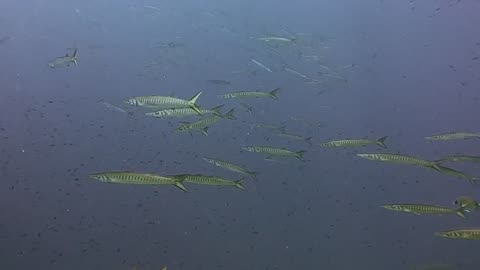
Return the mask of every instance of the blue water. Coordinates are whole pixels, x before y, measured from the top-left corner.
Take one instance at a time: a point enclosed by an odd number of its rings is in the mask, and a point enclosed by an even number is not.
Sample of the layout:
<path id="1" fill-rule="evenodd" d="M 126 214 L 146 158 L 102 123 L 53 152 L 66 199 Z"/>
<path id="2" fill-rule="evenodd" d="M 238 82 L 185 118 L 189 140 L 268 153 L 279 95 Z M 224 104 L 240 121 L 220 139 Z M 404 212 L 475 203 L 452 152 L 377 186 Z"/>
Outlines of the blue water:
<path id="1" fill-rule="evenodd" d="M 356 153 L 394 152 L 433 160 L 452 153 L 479 155 L 480 141 L 428 142 L 423 137 L 449 131 L 479 131 L 480 71 L 479 0 L 377 1 L 265 1 L 125 1 L 4 0 L 0 2 L 0 213 L 0 269 L 61 269 L 80 270 L 129 269 L 152 270 L 168 265 L 169 269 L 265 269 L 409 269 L 415 266 L 444 263 L 459 269 L 479 269 L 478 242 L 446 239 L 432 235 L 436 231 L 480 225 L 479 213 L 471 213 L 466 221 L 453 216 L 418 216 L 384 210 L 379 206 L 388 203 L 426 203 L 450 206 L 458 195 L 480 196 L 478 186 L 425 169 L 370 161 L 356 157 Z M 178 119 L 162 120 L 144 117 L 145 110 L 128 106 L 122 102 L 132 96 L 173 94 L 186 99 L 201 90 L 205 91 L 197 103 L 207 109 L 224 103 L 227 110 L 234 107 L 238 120 L 224 120 L 210 128 L 208 137 L 198 133 L 174 133 Z M 184 193 L 174 187 L 113 185 L 92 180 L 87 174 L 108 171 L 139 171 L 166 175 L 186 173 L 214 175 L 236 180 L 242 177 L 202 161 L 203 155 L 237 163 L 260 173 L 257 180 L 245 179 L 246 192 L 234 188 L 187 185 L 190 192 Z M 269 162 L 261 155 L 240 150 L 244 145 L 269 145 L 307 151 L 305 163 L 293 158 Z M 236 100 L 222 100 L 216 96 L 230 91 L 251 90 L 271 90 L 280 86 L 279 101 L 264 99 L 241 101 L 254 107 L 252 116 L 245 112 Z M 388 135 L 387 148 L 334 149 L 322 148 L 315 144 L 328 140 L 366 137 L 375 139 Z M 289 132 L 313 137 L 314 146 L 282 138 L 267 130 L 253 128 L 253 122 L 286 126 Z M 72 50 L 78 48 L 78 66 L 52 70 L 47 62 Z M 297 36 L 297 44 L 272 45 L 251 38 L 258 36 Z M 324 77 L 322 65 L 336 70 L 347 82 Z M 282 69 L 286 66 L 321 82 L 315 85 Z M 480 176 L 479 166 L 455 164 L 455 168 Z M 252 57 L 273 69 L 271 73 L 253 64 Z M 215 78 L 232 82 L 229 86 L 206 82 Z M 303 56 L 318 55 L 320 60 L 307 62 Z M 122 108 L 126 113 L 110 108 L 106 103 Z M 306 119 L 317 126 L 293 119 Z"/>

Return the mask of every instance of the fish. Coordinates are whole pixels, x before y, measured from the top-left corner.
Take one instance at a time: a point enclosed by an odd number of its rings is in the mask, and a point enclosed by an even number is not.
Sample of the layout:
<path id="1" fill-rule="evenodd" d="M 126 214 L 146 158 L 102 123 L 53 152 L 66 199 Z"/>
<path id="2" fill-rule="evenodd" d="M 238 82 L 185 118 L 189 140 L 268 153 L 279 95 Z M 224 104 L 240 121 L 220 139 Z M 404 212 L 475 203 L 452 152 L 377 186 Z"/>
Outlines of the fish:
<path id="1" fill-rule="evenodd" d="M 433 135 L 428 137 L 425 137 L 426 140 L 440 141 L 453 140 L 463 140 L 473 138 L 480 138 L 480 133 L 460 132 L 452 132 L 450 133 L 446 133 Z"/>
<path id="2" fill-rule="evenodd" d="M 383 148 L 387 148 L 385 141 L 388 137 L 389 136 L 385 136 L 377 140 L 359 139 L 336 140 L 319 144 L 320 146 L 325 147 L 358 147 L 365 146 L 373 144 L 375 144 Z"/>
<path id="3" fill-rule="evenodd" d="M 225 168 L 225 169 L 239 173 L 248 175 L 254 178 L 260 173 L 256 172 L 253 172 L 246 169 L 241 166 L 227 161 L 205 157 L 203 157 L 203 160 L 209 163 L 219 167 Z"/>
<path id="4" fill-rule="evenodd" d="M 123 109 L 119 107 L 113 105 L 107 102 L 101 102 L 105 107 L 113 111 L 117 111 L 120 112 L 125 113 L 127 112 Z"/>
<path id="5" fill-rule="evenodd" d="M 466 196 L 460 196 L 453 201 L 453 205 L 454 205 L 457 207 L 464 209 L 465 211 L 476 210 L 479 208 L 480 208 L 480 204 L 475 200 L 470 197 Z"/>
<path id="6" fill-rule="evenodd" d="M 220 85 L 230 85 L 231 83 L 231 82 L 224 80 L 213 79 L 211 80 L 207 80 L 208 84 L 209 83 Z"/>
<path id="7" fill-rule="evenodd" d="M 312 141 L 311 143 L 312 137 L 304 137 L 300 135 L 293 134 L 285 132 L 285 130 L 286 129 L 282 128 L 280 129 L 280 133 L 277 133 L 277 136 L 284 137 L 290 139 L 303 141 L 309 144 L 310 145 L 312 145 Z"/>
<path id="8" fill-rule="evenodd" d="M 260 153 L 266 154 L 269 156 L 290 156 L 295 157 L 302 161 L 305 161 L 304 157 L 302 156 L 307 152 L 303 150 L 295 152 L 288 150 L 284 148 L 276 148 L 268 146 L 243 146 L 242 149 L 249 152 Z"/>
<path id="9" fill-rule="evenodd" d="M 388 162 L 402 164 L 413 165 L 423 167 L 432 168 L 438 171 L 440 171 L 441 170 L 438 165 L 431 161 L 425 160 L 411 156 L 394 154 L 384 154 L 377 153 L 373 154 L 357 154 L 357 156 L 371 160 Z"/>
<path id="10" fill-rule="evenodd" d="M 227 99 L 234 98 L 254 98 L 269 97 L 278 100 L 277 93 L 280 88 L 277 88 L 269 92 L 255 91 L 250 91 L 232 92 L 226 93 L 219 96 L 219 97 Z"/>
<path id="11" fill-rule="evenodd" d="M 188 192 L 182 182 L 186 179 L 180 176 L 178 177 L 168 177 L 147 173 L 120 172 L 103 172 L 101 173 L 89 174 L 90 178 L 104 182 L 110 183 L 125 184 L 150 185 L 173 185 L 185 192 Z"/>
<path id="12" fill-rule="evenodd" d="M 272 70 L 262 63 L 252 58 L 251 61 L 256 64 L 256 65 L 269 72 L 272 72 Z"/>
<path id="13" fill-rule="evenodd" d="M 72 64 L 77 65 L 77 57 L 78 49 L 75 49 L 72 56 L 71 57 L 68 53 L 64 56 L 56 58 L 53 60 L 48 62 L 48 66 L 53 69 L 57 68 L 61 68 L 68 67 Z"/>
<path id="14" fill-rule="evenodd" d="M 312 83 L 319 83 L 321 82 L 317 80 L 309 77 L 295 70 L 291 69 L 287 67 L 284 67 L 284 70 L 290 73 L 306 80 Z"/>
<path id="15" fill-rule="evenodd" d="M 278 127 L 273 125 L 258 123 L 252 125 L 257 128 L 262 128 L 272 130 L 272 131 L 281 133 L 284 129 L 285 131 L 285 127 Z"/>
<path id="16" fill-rule="evenodd" d="M 145 113 L 146 116 L 156 117 L 157 118 L 178 117 L 194 116 L 198 115 L 198 112 L 191 108 L 179 108 L 175 109 L 169 109 L 152 112 Z M 210 109 L 199 109 L 201 115 L 206 115 L 211 114 L 222 117 L 222 115 L 220 109 L 225 105 L 221 105 Z"/>
<path id="17" fill-rule="evenodd" d="M 272 37 L 264 37 L 254 38 L 257 40 L 267 42 L 273 42 L 271 41 L 278 42 L 284 42 L 291 43 L 296 41 L 298 39 L 294 38 L 290 38 L 280 37 L 270 36 Z"/>
<path id="18" fill-rule="evenodd" d="M 461 208 L 454 209 L 446 207 L 433 205 L 417 204 L 387 204 L 382 206 L 384 208 L 389 210 L 405 212 L 412 213 L 417 215 L 424 214 L 440 214 L 438 215 L 447 214 L 455 214 L 460 217 L 466 219 L 463 209 Z"/>
<path id="19" fill-rule="evenodd" d="M 236 119 L 234 115 L 233 116 L 234 110 L 235 109 L 231 109 L 225 116 L 220 116 L 214 115 L 210 117 L 204 118 L 197 121 L 191 123 L 189 122 L 182 122 L 182 124 L 175 130 L 178 132 L 183 132 L 188 131 L 186 132 L 196 131 L 196 130 L 200 131 L 206 136 L 208 136 L 208 128 L 212 125 L 225 118 L 232 120 Z"/>
<path id="20" fill-rule="evenodd" d="M 461 228 L 459 229 L 452 229 L 435 233 L 436 237 L 437 236 L 454 239 L 476 240 L 480 240 L 480 228 Z"/>
<path id="21" fill-rule="evenodd" d="M 468 162 L 480 162 L 480 156 L 472 156 L 460 155 L 456 155 L 454 156 L 448 156 L 441 159 L 435 161 L 435 163 L 442 163 L 451 161 L 454 162 L 463 162 L 461 161 Z"/>
<path id="22" fill-rule="evenodd" d="M 177 98 L 169 96 L 145 96 L 133 97 L 123 102 L 133 106 L 137 106 L 151 108 L 168 108 L 172 109 L 185 108 L 190 108 L 196 111 L 200 115 L 202 115 L 200 109 L 196 104 L 197 101 L 203 92 L 204 91 L 200 91 L 191 98 L 192 99 L 186 100 Z"/>
<path id="23" fill-rule="evenodd" d="M 196 175 L 185 174 L 183 175 L 178 175 L 172 176 L 170 177 L 185 179 L 185 182 L 204 185 L 225 186 L 233 186 L 237 188 L 243 190 L 247 190 L 242 186 L 243 179 L 237 180 L 238 181 L 229 180 L 218 177 L 212 176 L 208 176 L 196 174 Z"/>
<path id="24" fill-rule="evenodd" d="M 437 165 L 438 170 L 437 171 L 444 174 L 462 179 L 469 181 L 472 185 L 473 184 L 477 183 L 480 179 L 479 177 L 475 177 L 467 175 L 464 173 L 460 171 L 454 169 L 439 165 Z"/>

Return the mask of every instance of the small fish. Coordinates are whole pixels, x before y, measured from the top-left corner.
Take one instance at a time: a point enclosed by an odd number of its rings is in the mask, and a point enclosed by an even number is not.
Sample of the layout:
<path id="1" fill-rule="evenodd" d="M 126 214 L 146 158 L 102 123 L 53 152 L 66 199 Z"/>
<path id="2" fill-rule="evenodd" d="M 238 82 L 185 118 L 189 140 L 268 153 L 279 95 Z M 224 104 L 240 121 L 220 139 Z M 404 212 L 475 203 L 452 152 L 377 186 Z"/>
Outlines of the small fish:
<path id="1" fill-rule="evenodd" d="M 246 147 L 242 147 L 242 149 L 250 152 L 268 154 L 266 155 L 273 156 L 290 156 L 295 157 L 301 160 L 302 161 L 306 161 L 304 160 L 303 155 L 307 152 L 303 150 L 295 152 L 288 150 L 284 148 L 277 148 L 266 146 L 244 146 Z"/>
<path id="2" fill-rule="evenodd" d="M 457 155 L 455 156 L 448 156 L 441 159 L 434 161 L 437 163 L 442 163 L 451 161 L 454 162 L 463 162 L 461 161 L 468 162 L 474 162 L 479 163 L 480 161 L 480 156 L 471 156 L 461 155 Z"/>
<path id="3" fill-rule="evenodd" d="M 437 141 L 454 140 L 463 140 L 473 138 L 480 138 L 480 133 L 460 132 L 453 132 L 449 133 L 446 133 L 434 135 L 427 137 L 424 139 Z"/>
<path id="4" fill-rule="evenodd" d="M 437 232 L 436 231 L 435 235 L 447 238 L 455 239 L 476 240 L 480 240 L 480 228 L 462 228 L 460 229 L 453 229 L 445 231 Z"/>
<path id="5" fill-rule="evenodd" d="M 225 179 L 217 177 L 212 176 L 196 175 L 192 175 L 186 174 L 184 175 L 180 175 L 172 176 L 170 177 L 185 179 L 186 182 L 191 183 L 204 185 L 225 186 L 233 186 L 238 188 L 242 190 L 247 190 L 242 186 L 243 179 L 235 181 Z"/>
<path id="6" fill-rule="evenodd" d="M 200 91 L 191 98 L 190 100 L 185 100 L 169 96 L 146 96 L 134 97 L 129 99 L 123 102 L 130 105 L 151 108 L 168 108 L 172 109 L 185 108 L 190 108 L 196 111 L 200 115 L 202 115 L 200 109 L 196 104 L 196 102 L 200 96 L 204 91 Z"/>
<path id="7" fill-rule="evenodd" d="M 256 65 L 269 72 L 272 72 L 272 70 L 262 63 L 252 58 L 251 61 L 256 64 Z"/>
<path id="8" fill-rule="evenodd" d="M 466 196 L 460 196 L 453 201 L 453 205 L 454 205 L 457 207 L 464 209 L 465 211 L 476 210 L 479 208 L 480 208 L 480 204 L 475 200 L 470 197 Z"/>
<path id="9" fill-rule="evenodd" d="M 250 91 L 232 92 L 220 95 L 219 97 L 227 99 L 234 98 L 254 98 L 269 97 L 278 100 L 277 93 L 280 88 L 277 88 L 269 92 L 255 91 Z"/>
<path id="10" fill-rule="evenodd" d="M 113 111 L 117 111 L 120 112 L 125 113 L 127 112 L 123 109 L 119 107 L 113 105 L 107 102 L 101 102 L 105 107 Z"/>
<path id="11" fill-rule="evenodd" d="M 211 80 L 207 80 L 208 84 L 209 83 L 220 85 L 230 85 L 231 83 L 231 82 L 224 80 L 213 79 Z"/>
<path id="12" fill-rule="evenodd" d="M 246 174 L 250 176 L 255 178 L 259 173 L 257 172 L 253 172 L 246 169 L 239 165 L 228 162 L 223 160 L 210 158 L 205 157 L 202 159 L 207 162 L 216 166 L 224 168 L 228 170 L 243 174 Z"/>
<path id="13" fill-rule="evenodd" d="M 158 118 L 177 117 L 181 117 L 194 116 L 198 115 L 198 112 L 191 108 L 178 108 L 176 109 L 169 109 L 153 112 L 145 113 L 146 116 L 149 116 Z M 206 115 L 211 114 L 222 117 L 222 115 L 220 109 L 225 105 L 221 105 L 210 109 L 199 109 L 201 115 Z"/>
<path id="14" fill-rule="evenodd" d="M 168 177 L 145 173 L 121 172 L 104 172 L 102 173 L 90 174 L 89 177 L 96 180 L 109 183 L 127 184 L 148 185 L 173 185 L 185 192 L 187 192 L 187 188 L 181 183 L 186 179 L 181 177 Z"/>
<path id="15" fill-rule="evenodd" d="M 463 212 L 463 208 L 454 209 L 446 207 L 438 206 L 434 205 L 416 204 L 388 204 L 381 207 L 389 210 L 405 212 L 416 214 L 418 215 L 423 214 L 440 214 L 438 215 L 447 214 L 455 214 L 462 218 L 466 218 Z"/>
<path id="16" fill-rule="evenodd" d="M 48 63 L 48 66 L 53 69 L 56 68 L 61 68 L 68 67 L 72 64 L 77 65 L 77 57 L 78 49 L 75 49 L 73 55 L 71 56 L 69 56 L 68 52 L 65 56 L 59 57 L 53 60 Z"/>
<path id="17" fill-rule="evenodd" d="M 183 132 L 200 131 L 206 136 L 208 136 L 208 128 L 212 125 L 225 118 L 229 119 L 234 120 L 236 119 L 234 115 L 233 114 L 234 110 L 232 109 L 224 116 L 220 116 L 214 115 L 210 117 L 204 118 L 197 121 L 191 123 L 187 122 L 183 122 L 179 127 L 177 127 L 176 131 Z"/>
<path id="18" fill-rule="evenodd" d="M 388 162 L 402 164 L 412 165 L 430 168 L 432 168 L 438 171 L 440 171 L 441 170 L 438 165 L 431 161 L 429 161 L 405 155 L 391 154 L 381 154 L 377 153 L 375 154 L 357 154 L 357 156 L 371 160 L 378 161 Z"/>
<path id="19" fill-rule="evenodd" d="M 312 145 L 312 141 L 311 143 L 312 137 L 304 137 L 300 135 L 293 134 L 285 132 L 285 130 L 286 129 L 282 128 L 280 129 L 280 133 L 277 133 L 277 136 L 283 137 L 294 140 L 298 140 L 303 141 L 309 144 L 310 145 Z"/>
<path id="20" fill-rule="evenodd" d="M 358 147 L 365 146 L 373 144 L 375 144 L 383 148 L 387 148 L 387 147 L 384 142 L 388 137 L 389 136 L 385 136 L 377 140 L 359 139 L 336 140 L 319 144 L 320 146 L 327 147 Z"/>
<path id="21" fill-rule="evenodd" d="M 296 41 L 296 39 L 294 38 L 276 37 L 272 36 L 270 37 L 266 37 L 254 38 L 257 40 L 267 42 L 273 42 L 271 41 L 278 42 L 284 42 L 291 43 Z"/>

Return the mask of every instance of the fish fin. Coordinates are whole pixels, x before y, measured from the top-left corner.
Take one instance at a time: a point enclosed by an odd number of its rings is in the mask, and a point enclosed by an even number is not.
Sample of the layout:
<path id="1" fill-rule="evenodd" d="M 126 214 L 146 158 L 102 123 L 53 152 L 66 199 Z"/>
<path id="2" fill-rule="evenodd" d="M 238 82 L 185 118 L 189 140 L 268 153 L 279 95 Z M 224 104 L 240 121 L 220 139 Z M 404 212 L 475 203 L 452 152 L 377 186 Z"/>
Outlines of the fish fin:
<path id="1" fill-rule="evenodd" d="M 195 104 L 198 99 L 203 92 L 204 91 L 200 91 L 192 97 L 189 101 L 190 104 Z"/>
<path id="2" fill-rule="evenodd" d="M 209 109 L 214 112 L 213 113 L 213 114 L 218 116 L 222 117 L 222 115 L 220 111 L 221 108 L 225 106 L 224 105 L 221 105 L 217 106 L 213 108 Z"/>
<path id="3" fill-rule="evenodd" d="M 442 170 L 440 166 L 439 166 L 434 162 L 433 161 L 431 165 L 432 167 L 432 168 L 439 172 L 442 172 Z"/>
<path id="4" fill-rule="evenodd" d="M 177 181 L 179 182 L 175 182 L 174 185 L 178 188 L 185 192 L 188 192 L 187 188 L 185 187 L 181 181 Z"/>
<path id="5" fill-rule="evenodd" d="M 201 130 L 202 134 L 205 134 L 203 135 L 208 136 L 208 127 L 206 127 Z"/>
<path id="6" fill-rule="evenodd" d="M 278 100 L 277 93 L 279 89 L 280 91 L 280 88 L 277 88 L 269 92 L 270 95 L 273 99 Z"/>
<path id="7" fill-rule="evenodd" d="M 305 160 L 303 156 L 306 152 L 307 151 L 302 150 L 297 152 L 296 153 L 296 157 L 302 161 L 305 162 Z"/>
<path id="8" fill-rule="evenodd" d="M 465 213 L 465 209 L 462 207 L 458 208 L 456 211 L 456 215 L 464 219 L 466 219 Z"/>
<path id="9" fill-rule="evenodd" d="M 228 111 L 226 115 L 223 116 L 226 118 L 232 120 L 236 120 L 236 117 L 234 115 L 234 110 L 233 108 L 229 111 Z"/>
<path id="10" fill-rule="evenodd" d="M 470 183 L 473 184 L 478 184 L 480 181 L 480 177 L 470 177 L 469 180 Z"/>
<path id="11" fill-rule="evenodd" d="M 390 136 L 385 136 L 381 138 L 376 141 L 376 144 L 384 148 L 388 148 L 387 147 L 385 143 L 385 140 Z"/>
<path id="12" fill-rule="evenodd" d="M 244 180 L 245 179 L 241 179 L 236 181 L 235 182 L 235 187 L 236 187 L 242 190 L 246 191 L 247 190 L 243 187 L 242 183 Z"/>
<path id="13" fill-rule="evenodd" d="M 252 178 L 256 179 L 257 177 L 260 173 L 258 172 L 249 172 L 251 171 L 247 172 Z"/>
<path id="14" fill-rule="evenodd" d="M 76 59 L 77 57 L 78 48 L 75 48 L 74 52 L 72 56 L 72 58 Z"/>
<path id="15" fill-rule="evenodd" d="M 199 107 L 195 104 L 190 104 L 191 109 L 192 109 L 196 112 L 201 116 L 202 116 L 202 114 Z"/>
<path id="16" fill-rule="evenodd" d="M 311 147 L 312 143 L 312 137 L 309 137 L 305 138 L 305 140 Z"/>

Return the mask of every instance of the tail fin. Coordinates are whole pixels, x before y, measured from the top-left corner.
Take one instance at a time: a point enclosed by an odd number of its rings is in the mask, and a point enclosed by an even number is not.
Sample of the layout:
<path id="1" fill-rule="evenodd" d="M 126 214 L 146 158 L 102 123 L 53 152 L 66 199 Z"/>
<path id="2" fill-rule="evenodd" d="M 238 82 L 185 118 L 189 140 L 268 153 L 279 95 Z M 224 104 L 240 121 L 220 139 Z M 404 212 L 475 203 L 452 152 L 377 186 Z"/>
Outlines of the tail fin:
<path id="1" fill-rule="evenodd" d="M 208 127 L 206 127 L 201 130 L 202 134 L 205 134 L 203 135 L 208 136 Z"/>
<path id="2" fill-rule="evenodd" d="M 270 95 L 273 99 L 278 100 L 277 93 L 280 88 L 277 88 L 269 92 Z"/>
<path id="3" fill-rule="evenodd" d="M 388 148 L 387 147 L 385 143 L 385 141 L 388 137 L 389 136 L 385 136 L 381 138 L 376 141 L 376 144 L 384 148 Z"/>
<path id="4" fill-rule="evenodd" d="M 202 115 L 199 108 L 196 104 L 196 102 L 200 96 L 203 92 L 204 91 L 199 91 L 197 94 L 192 97 L 189 101 L 190 107 L 194 110 L 200 115 Z"/>
<path id="5" fill-rule="evenodd" d="M 312 144 L 312 137 L 308 137 L 304 139 L 311 147 Z"/>
<path id="6" fill-rule="evenodd" d="M 232 109 L 226 113 L 227 114 L 222 117 L 232 120 L 236 120 L 236 117 L 234 115 L 234 109 Z"/>
<path id="7" fill-rule="evenodd" d="M 303 150 L 301 151 L 296 152 L 296 157 L 302 161 L 305 162 L 305 160 L 303 156 L 303 155 L 307 152 Z"/>
<path id="8" fill-rule="evenodd" d="M 178 188 L 185 192 L 188 192 L 187 188 L 183 185 L 182 181 L 177 181 L 179 182 L 175 182 L 174 185 Z"/>
<path id="9" fill-rule="evenodd" d="M 242 183 L 244 180 L 245 179 L 241 179 L 236 181 L 235 182 L 235 187 L 239 188 L 240 189 L 245 191 L 246 190 L 243 186 Z"/>
<path id="10" fill-rule="evenodd" d="M 480 180 L 480 177 L 470 177 L 469 180 L 470 183 L 473 184 L 478 184 Z"/>
<path id="11" fill-rule="evenodd" d="M 77 56 L 78 48 L 75 48 L 74 52 L 71 58 L 74 64 L 77 65 Z"/>
<path id="12" fill-rule="evenodd" d="M 214 112 L 213 113 L 213 114 L 221 117 L 222 115 L 220 111 L 220 109 L 225 105 L 221 105 L 217 106 L 213 108 L 209 109 Z"/>
<path id="13" fill-rule="evenodd" d="M 251 171 L 247 172 L 252 178 L 256 179 L 256 177 L 261 173 L 257 172 L 249 172 Z"/>

